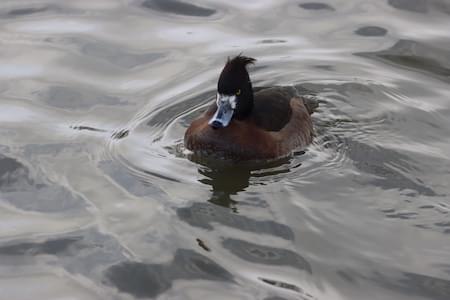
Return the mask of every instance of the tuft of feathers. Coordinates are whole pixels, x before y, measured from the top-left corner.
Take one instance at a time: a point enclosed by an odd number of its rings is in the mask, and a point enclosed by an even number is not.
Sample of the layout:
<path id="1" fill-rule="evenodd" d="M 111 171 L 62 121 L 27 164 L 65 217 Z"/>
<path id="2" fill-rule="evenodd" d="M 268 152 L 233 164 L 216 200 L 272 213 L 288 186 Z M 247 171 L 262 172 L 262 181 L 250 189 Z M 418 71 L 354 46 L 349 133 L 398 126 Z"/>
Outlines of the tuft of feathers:
<path id="1" fill-rule="evenodd" d="M 228 56 L 227 62 L 227 66 L 232 67 L 245 67 L 250 64 L 254 64 L 256 61 L 256 59 L 250 57 L 244 56 L 243 57 L 242 53 L 238 55 L 231 59 Z"/>

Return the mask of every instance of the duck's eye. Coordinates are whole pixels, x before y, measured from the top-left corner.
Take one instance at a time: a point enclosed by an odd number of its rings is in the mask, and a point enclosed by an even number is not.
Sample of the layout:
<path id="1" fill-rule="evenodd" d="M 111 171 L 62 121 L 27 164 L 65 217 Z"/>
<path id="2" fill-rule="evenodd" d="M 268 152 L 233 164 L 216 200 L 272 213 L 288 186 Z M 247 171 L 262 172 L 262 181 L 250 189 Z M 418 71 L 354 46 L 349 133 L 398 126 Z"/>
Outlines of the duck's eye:
<path id="1" fill-rule="evenodd" d="M 236 93 L 236 95 L 240 95 L 241 94 L 241 90 L 239 88 Z"/>

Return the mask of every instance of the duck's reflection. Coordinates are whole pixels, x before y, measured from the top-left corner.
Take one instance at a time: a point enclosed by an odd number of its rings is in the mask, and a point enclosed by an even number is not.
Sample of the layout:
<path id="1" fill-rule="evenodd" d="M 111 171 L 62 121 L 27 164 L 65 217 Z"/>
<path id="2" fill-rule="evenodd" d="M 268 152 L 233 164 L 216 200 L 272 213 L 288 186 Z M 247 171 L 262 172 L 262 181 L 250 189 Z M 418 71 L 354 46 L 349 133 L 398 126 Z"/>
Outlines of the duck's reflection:
<path id="1" fill-rule="evenodd" d="M 217 205 L 230 208 L 237 212 L 236 204 L 239 203 L 231 198 L 232 195 L 236 195 L 240 192 L 245 190 L 249 185 L 251 172 L 248 168 L 234 168 L 230 167 L 226 168 L 220 168 L 210 169 L 206 167 L 198 170 L 205 178 L 198 180 L 201 182 L 212 187 L 212 193 L 210 198 L 208 201 Z"/>
<path id="2" fill-rule="evenodd" d="M 274 161 L 266 162 L 235 162 L 215 160 L 209 160 L 194 158 L 190 158 L 201 165 L 197 171 L 205 177 L 199 180 L 199 181 L 207 185 L 211 186 L 211 196 L 208 201 L 214 204 L 229 208 L 236 212 L 238 202 L 236 196 L 247 189 L 251 183 L 253 179 L 275 175 L 289 172 L 291 168 L 291 158 L 285 158 Z M 265 183 L 262 181 L 257 181 L 261 184 Z"/>

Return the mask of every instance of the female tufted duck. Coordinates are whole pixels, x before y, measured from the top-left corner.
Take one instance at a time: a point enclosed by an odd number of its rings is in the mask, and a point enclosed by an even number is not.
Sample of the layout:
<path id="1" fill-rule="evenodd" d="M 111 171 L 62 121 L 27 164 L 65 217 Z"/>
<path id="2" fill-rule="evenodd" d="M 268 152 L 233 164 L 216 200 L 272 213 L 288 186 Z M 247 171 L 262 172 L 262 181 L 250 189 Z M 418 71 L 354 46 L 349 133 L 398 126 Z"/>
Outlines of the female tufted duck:
<path id="1" fill-rule="evenodd" d="M 310 115 L 316 105 L 305 101 L 297 93 L 295 87 L 274 87 L 262 89 L 254 93 L 246 66 L 256 61 L 252 58 L 239 55 L 227 61 L 219 77 L 216 101 L 207 110 L 204 114 L 192 122 L 185 134 L 184 139 L 185 147 L 197 154 L 205 154 L 235 160 L 250 160 L 273 159 L 289 155 L 294 148 L 307 146 L 313 140 L 313 127 Z"/>

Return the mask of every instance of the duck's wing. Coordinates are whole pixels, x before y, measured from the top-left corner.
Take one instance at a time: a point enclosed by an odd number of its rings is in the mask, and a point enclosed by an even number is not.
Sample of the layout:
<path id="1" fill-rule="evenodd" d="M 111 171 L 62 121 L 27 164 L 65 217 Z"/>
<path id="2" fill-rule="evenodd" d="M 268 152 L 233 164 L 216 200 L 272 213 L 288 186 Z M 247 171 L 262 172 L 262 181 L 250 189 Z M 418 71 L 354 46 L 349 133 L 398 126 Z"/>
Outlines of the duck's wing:
<path id="1" fill-rule="evenodd" d="M 258 127 L 268 131 L 279 131 L 289 123 L 292 115 L 292 109 L 290 103 L 292 98 L 296 97 L 295 89 L 288 87 L 275 87 L 258 90 L 254 95 L 254 107 L 252 113 L 252 120 Z"/>

